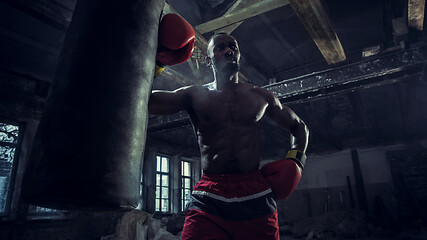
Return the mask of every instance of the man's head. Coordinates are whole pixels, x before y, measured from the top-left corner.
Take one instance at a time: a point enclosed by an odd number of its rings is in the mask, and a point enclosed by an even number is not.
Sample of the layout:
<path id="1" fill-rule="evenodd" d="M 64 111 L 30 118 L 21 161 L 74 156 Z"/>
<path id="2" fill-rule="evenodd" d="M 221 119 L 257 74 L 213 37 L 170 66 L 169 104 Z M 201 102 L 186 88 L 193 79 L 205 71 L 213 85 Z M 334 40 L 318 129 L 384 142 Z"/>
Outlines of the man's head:
<path id="1" fill-rule="evenodd" d="M 215 72 L 222 74 L 232 74 L 236 73 L 239 69 L 240 65 L 240 52 L 238 44 L 235 38 L 226 33 L 216 33 L 208 40 L 207 53 L 207 58 L 208 64 L 210 64 Z"/>

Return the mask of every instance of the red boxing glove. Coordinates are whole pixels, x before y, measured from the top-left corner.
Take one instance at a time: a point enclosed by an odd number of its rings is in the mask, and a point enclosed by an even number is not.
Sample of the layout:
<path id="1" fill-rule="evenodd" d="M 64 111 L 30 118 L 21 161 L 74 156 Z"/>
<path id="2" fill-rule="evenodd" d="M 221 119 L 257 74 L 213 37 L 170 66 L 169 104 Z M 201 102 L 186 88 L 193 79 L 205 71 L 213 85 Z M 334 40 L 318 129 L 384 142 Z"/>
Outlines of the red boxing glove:
<path id="1" fill-rule="evenodd" d="M 180 16 L 176 14 L 166 14 L 162 19 L 159 26 L 158 41 L 158 46 L 156 58 L 156 64 L 158 69 L 163 67 L 166 65 L 170 66 L 179 64 L 185 61 L 190 58 L 194 50 L 195 37 L 195 33 L 192 27 L 185 19 Z M 157 76 L 161 71 L 157 73 L 157 68 L 156 71 Z"/>
<path id="2" fill-rule="evenodd" d="M 296 150 L 292 150 L 288 152 L 286 159 L 281 160 L 266 164 L 260 170 L 262 174 L 269 184 L 275 196 L 275 200 L 283 200 L 289 197 L 293 191 L 296 187 L 300 180 L 302 175 L 302 170 L 304 166 L 306 158 L 304 154 Z"/>

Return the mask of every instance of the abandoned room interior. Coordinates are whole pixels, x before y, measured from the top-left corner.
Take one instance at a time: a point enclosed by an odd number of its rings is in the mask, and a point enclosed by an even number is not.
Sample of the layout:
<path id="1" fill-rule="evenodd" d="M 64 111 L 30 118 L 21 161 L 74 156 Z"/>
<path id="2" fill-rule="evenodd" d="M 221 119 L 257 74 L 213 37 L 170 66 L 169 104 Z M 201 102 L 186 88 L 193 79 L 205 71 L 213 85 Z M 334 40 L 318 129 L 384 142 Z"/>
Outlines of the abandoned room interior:
<path id="1" fill-rule="evenodd" d="M 425 0 L 130 0 L 122 1 L 80 0 L 2 0 L 0 4 L 0 239 L 11 240 L 180 239 L 185 219 L 185 209 L 191 198 L 193 187 L 204 175 L 195 123 L 185 110 L 167 115 L 148 114 L 147 106 L 151 90 L 173 91 L 186 86 L 197 85 L 215 91 L 216 86 L 207 48 L 212 35 L 220 32 L 234 36 L 241 54 L 238 80 L 269 91 L 304 121 L 310 132 L 306 151 L 307 159 L 298 184 L 290 196 L 276 203 L 280 239 L 427 239 L 427 75 L 427 34 L 425 28 Z M 190 58 L 182 63 L 166 67 L 158 76 L 153 78 L 159 23 L 165 14 L 178 14 L 191 25 L 195 35 L 194 49 Z M 259 128 L 259 156 L 260 166 L 285 158 L 292 145 L 290 132 L 281 128 L 265 115 L 256 123 Z M 117 196 L 132 195 L 133 203 L 120 204 L 108 202 Z"/>

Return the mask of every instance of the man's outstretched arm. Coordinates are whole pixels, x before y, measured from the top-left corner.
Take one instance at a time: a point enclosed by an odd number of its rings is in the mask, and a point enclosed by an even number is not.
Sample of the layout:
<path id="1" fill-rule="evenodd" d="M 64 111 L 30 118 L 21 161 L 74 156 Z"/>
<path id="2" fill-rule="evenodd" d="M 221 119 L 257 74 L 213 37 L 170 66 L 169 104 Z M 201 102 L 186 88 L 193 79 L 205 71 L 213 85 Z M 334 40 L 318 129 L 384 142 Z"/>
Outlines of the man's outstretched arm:
<path id="1" fill-rule="evenodd" d="M 158 115 L 167 115 L 171 114 L 176 113 L 183 110 L 187 110 L 191 104 L 191 93 L 193 90 L 193 86 L 188 86 L 172 91 L 156 90 L 151 93 L 148 105 L 149 114 Z"/>

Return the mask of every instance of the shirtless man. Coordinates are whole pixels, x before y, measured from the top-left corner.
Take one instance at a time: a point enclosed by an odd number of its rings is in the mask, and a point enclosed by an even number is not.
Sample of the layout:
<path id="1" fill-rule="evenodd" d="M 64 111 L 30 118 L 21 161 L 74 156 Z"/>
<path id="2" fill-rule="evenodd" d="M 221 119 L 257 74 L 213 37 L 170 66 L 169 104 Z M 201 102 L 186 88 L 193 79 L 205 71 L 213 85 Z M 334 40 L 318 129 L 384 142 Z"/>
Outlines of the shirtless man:
<path id="1" fill-rule="evenodd" d="M 276 96 L 268 90 L 238 81 L 240 51 L 236 39 L 226 33 L 215 34 L 209 41 L 207 49 L 207 59 L 212 68 L 217 86 L 217 90 L 210 90 L 202 86 L 187 86 L 174 91 L 153 91 L 149 103 L 149 113 L 157 115 L 171 114 L 184 110 L 189 114 L 200 147 L 203 175 L 200 182 L 196 184 L 186 211 L 186 218 L 181 239 L 279 239 L 276 201 L 288 197 L 300 180 L 308 141 L 308 129 L 304 122 L 290 109 L 282 105 Z M 286 158 L 269 164 L 259 169 L 260 158 L 259 147 L 259 121 L 265 115 L 270 118 L 280 127 L 287 130 L 291 133 L 291 150 Z"/>

